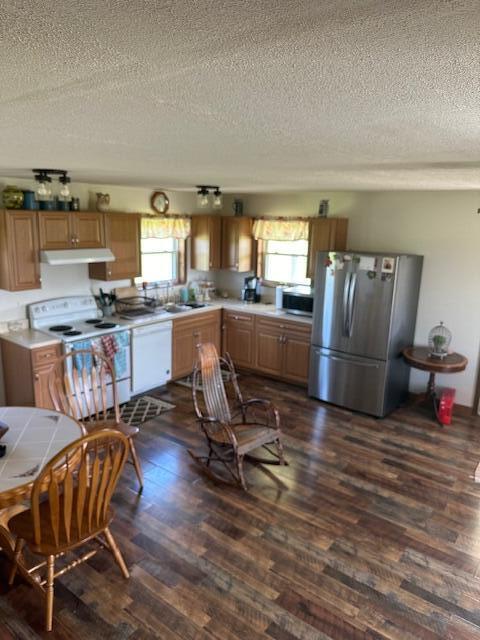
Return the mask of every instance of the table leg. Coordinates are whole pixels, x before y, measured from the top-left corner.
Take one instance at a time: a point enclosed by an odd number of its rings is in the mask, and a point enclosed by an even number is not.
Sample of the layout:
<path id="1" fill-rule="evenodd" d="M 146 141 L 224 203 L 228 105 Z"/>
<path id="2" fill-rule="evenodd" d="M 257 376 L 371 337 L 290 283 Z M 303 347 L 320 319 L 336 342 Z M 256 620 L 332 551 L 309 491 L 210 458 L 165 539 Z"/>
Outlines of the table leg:
<path id="1" fill-rule="evenodd" d="M 426 394 L 428 398 L 435 397 L 435 391 L 436 387 L 435 382 L 435 374 L 434 372 L 430 372 L 428 381 Z"/>

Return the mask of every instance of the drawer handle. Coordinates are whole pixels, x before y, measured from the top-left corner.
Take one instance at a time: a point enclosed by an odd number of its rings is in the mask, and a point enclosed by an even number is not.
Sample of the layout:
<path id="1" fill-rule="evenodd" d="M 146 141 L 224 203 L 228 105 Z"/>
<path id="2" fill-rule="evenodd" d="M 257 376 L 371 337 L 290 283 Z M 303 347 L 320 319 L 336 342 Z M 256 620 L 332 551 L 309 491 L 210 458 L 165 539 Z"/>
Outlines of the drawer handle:
<path id="1" fill-rule="evenodd" d="M 40 379 L 39 374 L 34 374 L 34 378 L 36 382 L 37 381 Z"/>

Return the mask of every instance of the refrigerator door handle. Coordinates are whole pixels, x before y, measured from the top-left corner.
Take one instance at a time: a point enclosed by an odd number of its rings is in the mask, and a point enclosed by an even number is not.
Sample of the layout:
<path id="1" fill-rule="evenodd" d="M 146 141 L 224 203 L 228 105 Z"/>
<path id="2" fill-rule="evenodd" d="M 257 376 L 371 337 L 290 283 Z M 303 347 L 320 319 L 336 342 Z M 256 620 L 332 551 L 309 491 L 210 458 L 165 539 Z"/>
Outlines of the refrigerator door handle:
<path id="1" fill-rule="evenodd" d="M 348 301 L 348 337 L 351 337 L 353 328 L 353 318 L 355 306 L 354 307 L 355 299 L 356 288 L 357 278 L 357 273 L 352 273 L 350 279 L 350 283 Z"/>
<path id="2" fill-rule="evenodd" d="M 348 311 L 348 305 L 350 292 L 351 278 L 352 275 L 349 271 L 345 276 L 344 288 L 343 295 L 342 316 L 343 326 L 343 336 L 349 336 Z"/>
<path id="3" fill-rule="evenodd" d="M 359 365 L 363 367 L 374 368 L 378 369 L 379 365 L 375 363 L 370 363 L 363 361 L 358 361 L 351 359 L 340 357 L 335 356 L 328 354 L 320 353 L 320 354 L 321 356 L 334 361 L 348 364 Z M 319 353 L 316 351 L 315 353 Z"/>

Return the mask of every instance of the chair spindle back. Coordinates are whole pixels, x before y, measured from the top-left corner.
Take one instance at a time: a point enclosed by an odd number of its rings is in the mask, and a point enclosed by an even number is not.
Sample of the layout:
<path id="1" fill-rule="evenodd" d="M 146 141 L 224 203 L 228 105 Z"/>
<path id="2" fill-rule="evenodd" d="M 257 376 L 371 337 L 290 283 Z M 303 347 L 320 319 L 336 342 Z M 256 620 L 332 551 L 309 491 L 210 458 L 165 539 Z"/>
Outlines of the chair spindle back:
<path id="1" fill-rule="evenodd" d="M 35 481 L 32 489 L 31 506 L 35 544 L 40 545 L 42 540 L 43 527 L 49 527 L 57 546 L 62 538 L 68 543 L 74 540 L 84 539 L 106 526 L 109 513 L 110 501 L 128 455 L 128 443 L 126 437 L 118 431 L 105 429 L 85 436 L 71 443 L 51 459 L 43 469 Z M 40 516 L 40 505 L 45 494 L 49 504 L 49 522 L 42 522 Z"/>
<path id="2" fill-rule="evenodd" d="M 94 349 L 84 349 L 73 351 L 62 356 L 58 362 L 64 367 L 55 367 L 50 374 L 48 380 L 50 396 L 56 410 L 73 417 L 83 422 L 95 421 L 96 423 L 107 420 L 108 409 L 107 382 L 112 382 L 113 398 L 113 405 L 116 423 L 120 420 L 114 365 L 104 354 Z"/>

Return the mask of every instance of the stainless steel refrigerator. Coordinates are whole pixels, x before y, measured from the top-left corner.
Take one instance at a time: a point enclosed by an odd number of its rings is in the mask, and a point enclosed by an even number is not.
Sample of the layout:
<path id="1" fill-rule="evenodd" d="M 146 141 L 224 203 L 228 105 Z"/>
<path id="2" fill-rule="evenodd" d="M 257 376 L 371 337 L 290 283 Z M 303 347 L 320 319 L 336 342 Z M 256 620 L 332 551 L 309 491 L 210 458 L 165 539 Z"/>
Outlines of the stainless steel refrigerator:
<path id="1" fill-rule="evenodd" d="M 387 253 L 352 252 L 318 252 L 316 269 L 312 340 L 309 376 L 309 395 L 324 401 L 376 416 L 382 417 L 399 405 L 408 394 L 409 370 L 401 355 L 402 349 L 413 342 L 423 260 L 422 256 Z"/>

